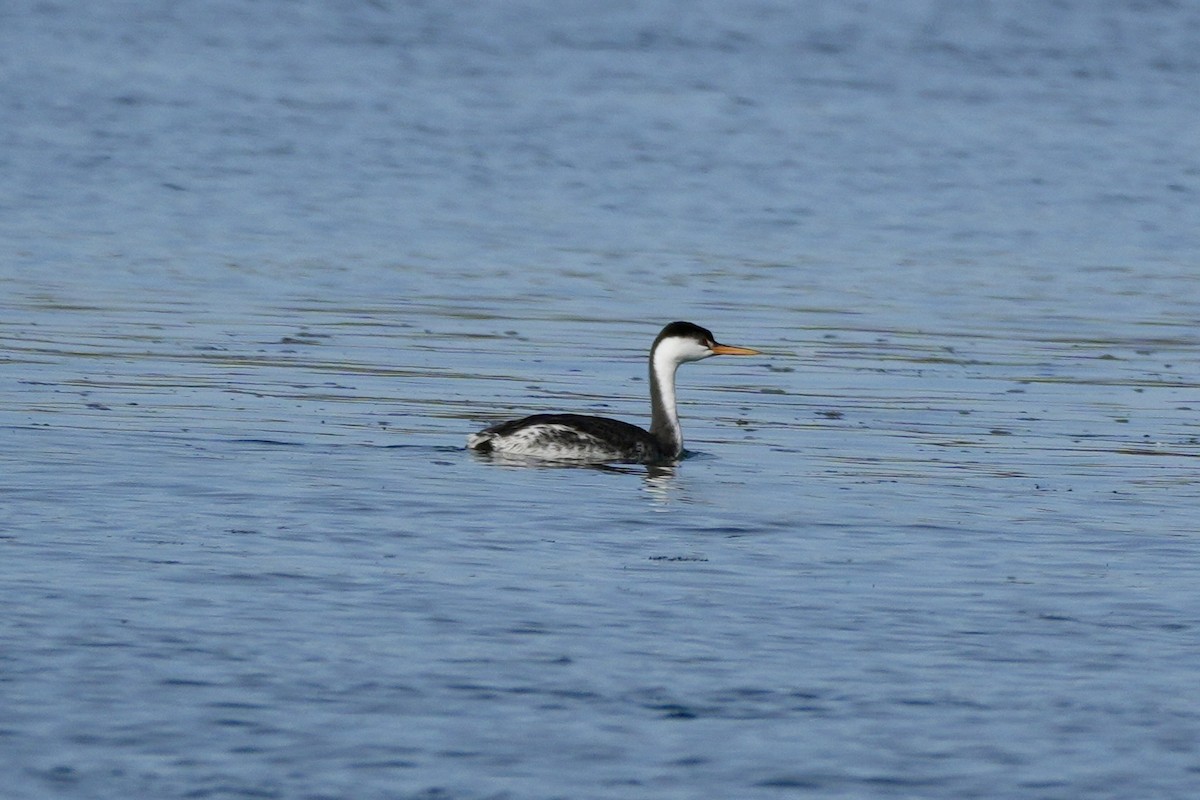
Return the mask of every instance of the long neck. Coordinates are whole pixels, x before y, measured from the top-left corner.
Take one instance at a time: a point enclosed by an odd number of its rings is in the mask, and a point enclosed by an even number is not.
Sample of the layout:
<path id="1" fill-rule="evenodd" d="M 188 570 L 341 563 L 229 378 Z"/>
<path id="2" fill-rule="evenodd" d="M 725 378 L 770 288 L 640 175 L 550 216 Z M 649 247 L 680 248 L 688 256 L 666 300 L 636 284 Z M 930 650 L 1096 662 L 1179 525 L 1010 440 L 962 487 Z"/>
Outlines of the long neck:
<path id="1" fill-rule="evenodd" d="M 675 373 L 679 363 L 656 350 L 650 357 L 649 372 L 652 414 L 650 432 L 658 441 L 666 456 L 673 457 L 679 456 L 683 448 L 682 435 L 676 409 L 675 384 Z"/>

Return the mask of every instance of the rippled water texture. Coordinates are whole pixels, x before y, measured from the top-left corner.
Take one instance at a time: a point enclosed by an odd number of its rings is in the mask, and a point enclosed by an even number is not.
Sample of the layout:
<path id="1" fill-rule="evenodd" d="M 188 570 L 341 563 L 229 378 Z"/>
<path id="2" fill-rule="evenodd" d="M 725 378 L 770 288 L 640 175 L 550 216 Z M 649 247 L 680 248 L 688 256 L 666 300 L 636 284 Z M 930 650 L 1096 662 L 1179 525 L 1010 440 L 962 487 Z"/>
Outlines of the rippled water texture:
<path id="1" fill-rule="evenodd" d="M 0 693 L 0 770 L 6 798 L 971 798 L 1191 798 L 1200 779 L 1198 456 L 1200 15 L 1191 4 L 1098 2 L 654 3 L 6 3 L 0 17 Z M 501 418 L 565 410 L 648 422 L 645 352 L 660 326 L 686 318 L 765 355 L 684 365 L 679 396 L 689 458 L 672 469 L 521 467 L 464 451 L 465 435 Z"/>

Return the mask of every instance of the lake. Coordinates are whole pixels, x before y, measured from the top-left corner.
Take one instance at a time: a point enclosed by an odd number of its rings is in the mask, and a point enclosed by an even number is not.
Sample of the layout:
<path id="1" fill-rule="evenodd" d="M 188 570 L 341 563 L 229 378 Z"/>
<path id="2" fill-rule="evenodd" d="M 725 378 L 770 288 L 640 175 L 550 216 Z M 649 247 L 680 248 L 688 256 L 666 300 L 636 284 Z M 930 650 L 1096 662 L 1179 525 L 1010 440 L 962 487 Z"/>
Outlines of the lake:
<path id="1" fill-rule="evenodd" d="M 1200 515 L 1200 145 L 1200 10 L 1187 4 L 938 2 L 340 3 L 141 4 L 114 0 L 83 5 L 15 1 L 0 12 L 0 366 L 0 768 L 9 798 L 836 798 L 1187 798 L 1200 780 Z M 661 326 L 678 318 L 764 354 L 683 366 L 678 393 L 688 459 L 666 468 L 519 465 L 464 450 L 466 435 L 498 420 L 557 410 L 649 423 L 645 354 Z"/>

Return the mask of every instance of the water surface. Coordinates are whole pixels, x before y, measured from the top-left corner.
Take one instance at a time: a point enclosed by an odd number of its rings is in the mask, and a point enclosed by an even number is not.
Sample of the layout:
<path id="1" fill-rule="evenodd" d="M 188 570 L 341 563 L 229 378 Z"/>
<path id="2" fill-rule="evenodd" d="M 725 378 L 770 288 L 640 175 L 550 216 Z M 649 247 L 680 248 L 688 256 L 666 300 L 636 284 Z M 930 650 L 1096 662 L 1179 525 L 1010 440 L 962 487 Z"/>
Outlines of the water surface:
<path id="1" fill-rule="evenodd" d="M 770 797 L 1191 797 L 1200 769 L 1196 581 L 1200 291 L 1195 130 L 1200 19 L 1187 5 L 898 2 L 872 10 L 838 3 L 337 5 L 215 3 L 157 8 L 109 1 L 78 8 L 26 2 L 1 13 L 0 240 L 8 246 L 0 267 L 0 582 L 0 760 L 9 797 L 613 798 Z M 687 318 L 765 355 L 684 366 L 679 378 L 688 459 L 672 469 L 517 467 L 464 451 L 465 434 L 503 418 L 559 409 L 648 421 L 645 352 L 662 323 Z"/>

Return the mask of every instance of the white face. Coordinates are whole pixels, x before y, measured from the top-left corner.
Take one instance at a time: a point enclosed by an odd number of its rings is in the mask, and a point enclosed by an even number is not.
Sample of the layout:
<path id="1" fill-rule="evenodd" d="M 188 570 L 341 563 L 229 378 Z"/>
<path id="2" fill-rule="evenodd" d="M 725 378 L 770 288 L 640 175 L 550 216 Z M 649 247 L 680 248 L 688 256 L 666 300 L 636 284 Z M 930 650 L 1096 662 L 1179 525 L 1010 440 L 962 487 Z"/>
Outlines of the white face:
<path id="1" fill-rule="evenodd" d="M 705 359 L 715 354 L 707 344 L 702 343 L 691 337 L 670 337 L 661 341 L 656 351 L 656 362 L 678 364 Z"/>

